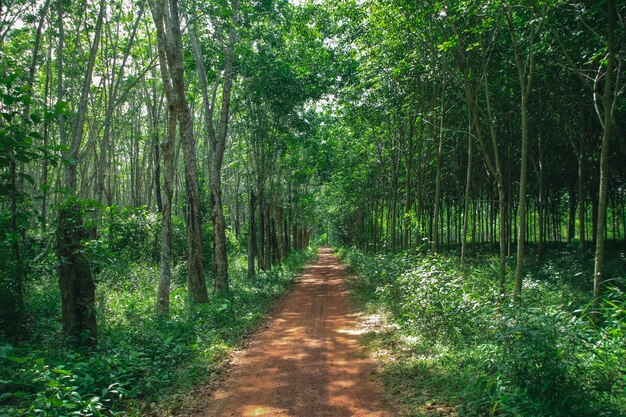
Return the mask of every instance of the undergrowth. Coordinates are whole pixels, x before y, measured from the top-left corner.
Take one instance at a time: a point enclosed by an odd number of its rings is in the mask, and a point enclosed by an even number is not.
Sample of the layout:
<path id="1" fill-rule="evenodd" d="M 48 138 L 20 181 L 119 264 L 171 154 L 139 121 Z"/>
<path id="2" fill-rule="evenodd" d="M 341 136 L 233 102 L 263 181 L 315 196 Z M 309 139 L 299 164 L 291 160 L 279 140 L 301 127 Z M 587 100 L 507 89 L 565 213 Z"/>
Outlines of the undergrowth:
<path id="1" fill-rule="evenodd" d="M 498 300 L 497 277 L 497 259 L 485 257 L 473 260 L 463 269 L 455 256 L 403 253 L 392 255 L 373 254 L 352 248 L 342 248 L 338 253 L 356 275 L 349 284 L 357 303 L 371 314 L 383 317 L 386 324 L 374 328 L 363 340 L 371 354 L 379 356 L 383 364 L 383 377 L 393 403 L 399 404 L 401 416 L 478 416 L 611 417 L 626 416 L 626 304 L 624 263 L 621 255 L 609 263 L 609 273 L 612 277 L 603 302 L 603 311 L 596 315 L 591 314 L 586 303 L 590 298 L 590 286 L 584 281 L 592 276 L 578 254 L 561 253 L 540 265 L 531 265 L 525 278 L 521 304 Z"/>
<path id="2" fill-rule="evenodd" d="M 94 241 L 86 248 L 98 254 L 102 260 L 91 265 L 98 274 L 97 313 L 99 329 L 99 346 L 94 349 L 70 348 L 60 337 L 60 297 L 54 266 L 46 263 L 38 267 L 38 278 L 29 282 L 28 294 L 29 332 L 20 342 L 10 344 L 0 338 L 0 416 L 81 416 L 146 415 L 151 403 L 163 403 L 163 398 L 170 398 L 167 407 L 175 408 L 177 399 L 199 382 L 208 380 L 218 371 L 229 353 L 264 317 L 268 309 L 286 289 L 304 265 L 316 255 L 313 248 L 290 254 L 281 265 L 251 278 L 246 277 L 246 256 L 241 254 L 230 259 L 230 295 L 221 297 L 212 296 L 208 305 L 191 305 L 188 301 L 182 250 L 177 259 L 171 293 L 171 313 L 166 319 L 159 319 L 154 312 L 159 272 L 155 264 L 154 237 L 150 219 L 124 218 L 120 227 L 111 227 L 108 231 L 107 242 L 107 247 L 98 247 L 102 242 Z M 141 246 L 141 242 L 148 246 L 125 259 L 115 258 L 116 250 L 125 253 L 127 245 Z M 127 226 L 127 222 L 134 222 L 134 227 Z M 237 245 L 232 238 L 230 244 Z"/>

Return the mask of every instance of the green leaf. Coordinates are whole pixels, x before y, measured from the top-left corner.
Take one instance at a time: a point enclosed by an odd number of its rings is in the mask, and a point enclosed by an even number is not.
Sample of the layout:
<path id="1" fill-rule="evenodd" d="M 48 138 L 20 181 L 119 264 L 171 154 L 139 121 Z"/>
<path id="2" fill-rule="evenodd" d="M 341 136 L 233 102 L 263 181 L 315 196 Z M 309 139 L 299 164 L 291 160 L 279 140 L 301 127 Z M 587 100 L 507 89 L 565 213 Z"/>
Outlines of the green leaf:
<path id="1" fill-rule="evenodd" d="M 51 402 L 55 407 L 59 407 L 59 408 L 64 406 L 64 401 L 56 397 L 52 397 L 54 398 L 51 398 Z"/>
<path id="2" fill-rule="evenodd" d="M 55 388 L 60 386 L 60 383 L 56 380 L 51 380 L 45 385 L 50 388 Z"/>
<path id="3" fill-rule="evenodd" d="M 21 357 L 12 355 L 7 357 L 10 361 L 21 364 L 26 363 L 30 358 L 27 356 Z"/>
<path id="4" fill-rule="evenodd" d="M 61 368 L 54 368 L 56 369 L 52 369 L 52 372 L 62 375 L 70 375 L 73 374 L 69 371 L 65 369 Z"/>
<path id="5" fill-rule="evenodd" d="M 58 101 L 54 106 L 54 113 L 57 115 L 63 114 L 67 114 L 70 110 L 68 103 L 62 101 Z"/>

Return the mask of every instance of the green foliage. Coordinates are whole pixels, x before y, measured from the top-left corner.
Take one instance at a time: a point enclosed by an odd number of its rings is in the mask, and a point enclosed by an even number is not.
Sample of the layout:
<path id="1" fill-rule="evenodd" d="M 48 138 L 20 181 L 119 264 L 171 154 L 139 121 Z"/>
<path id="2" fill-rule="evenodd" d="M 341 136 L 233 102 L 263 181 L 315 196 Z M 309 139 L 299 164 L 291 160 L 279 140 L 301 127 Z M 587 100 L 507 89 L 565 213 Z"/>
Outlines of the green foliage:
<path id="1" fill-rule="evenodd" d="M 36 128 L 43 118 L 54 118 L 55 112 L 48 112 L 44 115 L 29 112 L 29 107 L 32 103 L 32 92 L 20 79 L 20 72 L 0 71 L 0 286 L 4 290 L 0 292 L 0 331 L 14 331 L 8 327 L 13 326 L 22 318 L 21 306 L 19 300 L 23 296 L 18 280 L 22 280 L 24 267 L 23 255 L 24 237 L 33 215 L 33 199 L 38 197 L 34 177 L 23 168 L 29 165 L 43 160 L 54 166 L 58 159 L 55 155 L 59 147 L 46 145 Z"/>
<path id="2" fill-rule="evenodd" d="M 0 343 L 0 415 L 23 415 L 54 416 L 77 415 L 109 416 L 118 415 L 119 410 L 155 401 L 166 401 L 173 393 L 188 390 L 200 381 L 211 378 L 229 353 L 249 331 L 259 324 L 269 307 L 285 290 L 304 264 L 314 257 L 315 250 L 311 248 L 293 253 L 280 266 L 251 278 L 246 275 L 244 258 L 233 258 L 231 273 L 232 293 L 227 297 L 212 297 L 206 305 L 189 305 L 184 279 L 175 278 L 180 265 L 174 267 L 175 276 L 171 296 L 171 315 L 163 320 L 154 315 L 158 270 L 148 264 L 135 263 L 105 266 L 99 274 L 98 311 L 100 343 L 97 350 L 72 349 L 59 344 L 59 291 L 53 275 L 33 283 L 28 309 L 35 320 L 31 323 L 32 341 L 14 346 Z M 127 213 L 128 221 L 142 223 L 140 212 Z M 119 234 L 118 243 L 123 243 L 123 226 L 115 229 Z"/>
<path id="3" fill-rule="evenodd" d="M 603 312 L 598 316 L 588 316 L 585 304 L 577 306 L 566 302 L 576 290 L 577 282 L 559 278 L 566 264 L 571 266 L 564 272 L 571 273 L 576 269 L 575 254 L 564 260 L 550 259 L 547 263 L 551 268 L 538 268 L 524 282 L 526 298 L 521 305 L 497 301 L 497 259 L 484 258 L 474 261 L 463 270 L 457 261 L 446 256 L 398 254 L 394 255 L 375 255 L 358 250 L 343 248 L 339 253 L 358 275 L 351 285 L 357 300 L 372 312 L 387 312 L 394 328 L 369 335 L 368 345 L 393 357 L 385 366 L 385 378 L 391 394 L 406 397 L 406 408 L 428 415 L 422 410 L 426 401 L 442 402 L 469 416 L 613 416 L 625 413 L 626 344 L 625 297 L 623 291 L 615 288 L 606 299 Z"/>
<path id="4" fill-rule="evenodd" d="M 106 207 L 106 219 L 105 226 L 100 233 L 105 240 L 109 250 L 124 257 L 128 260 L 136 262 L 150 262 L 157 263 L 159 258 L 161 228 L 160 223 L 161 219 L 158 213 L 150 213 L 145 207 L 137 208 L 120 208 L 116 206 Z"/>

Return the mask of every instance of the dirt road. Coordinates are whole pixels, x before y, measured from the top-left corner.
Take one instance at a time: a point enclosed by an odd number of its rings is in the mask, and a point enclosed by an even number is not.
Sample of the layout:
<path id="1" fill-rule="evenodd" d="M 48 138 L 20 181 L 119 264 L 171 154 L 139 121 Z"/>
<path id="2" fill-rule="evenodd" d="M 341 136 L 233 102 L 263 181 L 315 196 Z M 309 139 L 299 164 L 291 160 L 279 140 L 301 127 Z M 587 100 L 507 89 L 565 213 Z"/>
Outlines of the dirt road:
<path id="1" fill-rule="evenodd" d="M 206 408 L 197 417 L 254 416 L 326 417 L 359 416 L 390 417 L 380 401 L 382 389 L 376 378 L 375 366 L 363 356 L 359 342 L 358 322 L 349 301 L 348 293 L 342 282 L 346 272 L 329 249 L 322 249 L 317 263 L 306 268 L 292 290 L 282 301 L 273 317 L 236 360 L 233 371 L 226 379 L 219 390 L 213 393 L 211 398 L 206 400 Z"/>

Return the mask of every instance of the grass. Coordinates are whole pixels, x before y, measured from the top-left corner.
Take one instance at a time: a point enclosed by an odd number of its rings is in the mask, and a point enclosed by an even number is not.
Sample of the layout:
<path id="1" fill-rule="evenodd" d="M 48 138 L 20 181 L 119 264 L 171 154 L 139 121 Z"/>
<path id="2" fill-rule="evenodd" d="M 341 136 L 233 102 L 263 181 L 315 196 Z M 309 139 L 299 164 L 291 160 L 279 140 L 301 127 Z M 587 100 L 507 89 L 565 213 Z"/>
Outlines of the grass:
<path id="1" fill-rule="evenodd" d="M 405 254 L 372 254 L 352 248 L 341 248 L 338 253 L 355 274 L 349 286 L 356 303 L 370 315 L 370 331 L 362 338 L 365 349 L 381 363 L 388 401 L 398 405 L 399 415 L 426 417 L 444 416 L 587 417 L 596 416 L 617 417 L 626 415 L 626 300 L 623 289 L 626 284 L 622 252 L 612 253 L 608 263 L 612 287 L 607 289 L 604 310 L 593 320 L 586 309 L 590 296 L 590 258 L 564 250 L 540 264 L 531 262 L 524 283 L 522 305 L 497 301 L 497 260 L 484 256 L 475 258 L 463 269 L 454 255 Z"/>
<path id="2" fill-rule="evenodd" d="M 28 294 L 29 334 L 22 342 L 10 344 L 0 338 L 0 416 L 15 416 L 22 415 L 45 416 L 90 415 L 98 416 L 145 415 L 155 406 L 169 411 L 179 407 L 185 393 L 201 382 L 209 381 L 219 372 L 229 353 L 262 321 L 270 306 L 284 293 L 303 266 L 315 256 L 315 249 L 309 249 L 289 255 L 280 266 L 251 278 L 246 277 L 245 255 L 234 257 L 230 260 L 231 295 L 224 297 L 212 296 L 207 305 L 189 305 L 182 262 L 175 268 L 171 294 L 171 314 L 164 320 L 154 315 L 159 270 L 149 262 L 134 263 L 110 262 L 98 270 L 97 300 L 99 333 L 99 346 L 95 349 L 68 348 L 60 337 L 60 298 L 54 267 L 44 264 L 36 280 L 29 281 Z"/>

